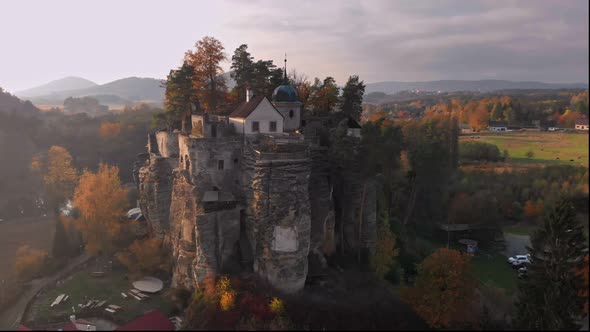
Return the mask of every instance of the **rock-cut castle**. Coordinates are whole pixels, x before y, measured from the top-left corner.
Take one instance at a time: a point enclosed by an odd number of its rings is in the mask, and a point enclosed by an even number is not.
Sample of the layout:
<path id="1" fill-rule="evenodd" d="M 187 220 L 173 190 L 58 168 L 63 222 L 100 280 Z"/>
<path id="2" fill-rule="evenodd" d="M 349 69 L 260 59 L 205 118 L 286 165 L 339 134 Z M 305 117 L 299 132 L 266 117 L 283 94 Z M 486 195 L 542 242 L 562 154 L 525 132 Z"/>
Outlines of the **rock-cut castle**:
<path id="1" fill-rule="evenodd" d="M 250 270 L 279 290 L 289 294 L 303 289 L 307 277 L 319 273 L 326 265 L 326 258 L 336 252 L 355 254 L 362 251 L 366 255 L 374 250 L 376 235 L 376 204 L 374 179 L 361 180 L 359 169 L 353 166 L 337 175 L 331 170 L 327 147 L 321 145 L 317 132 L 320 124 L 310 121 L 302 127 L 302 105 L 295 90 L 285 77 L 284 83 L 275 89 L 270 100 L 264 96 L 248 91 L 244 102 L 234 107 L 228 115 L 191 114 L 191 133 L 160 131 L 148 135 L 148 153 L 140 154 L 134 172 L 139 187 L 141 211 L 150 225 L 159 233 L 170 236 L 173 249 L 173 286 L 193 287 L 209 274 L 228 273 Z M 354 121 L 349 121 L 347 135 L 360 138 L 360 126 Z"/>

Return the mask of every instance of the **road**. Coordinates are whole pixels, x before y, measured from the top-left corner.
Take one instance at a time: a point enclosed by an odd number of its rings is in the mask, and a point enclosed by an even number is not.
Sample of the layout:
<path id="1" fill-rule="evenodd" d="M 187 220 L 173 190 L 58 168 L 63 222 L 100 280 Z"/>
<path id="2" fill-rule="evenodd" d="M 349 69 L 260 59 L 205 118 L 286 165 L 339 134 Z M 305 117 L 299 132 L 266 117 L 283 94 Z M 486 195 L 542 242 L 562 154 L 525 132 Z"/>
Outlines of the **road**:
<path id="1" fill-rule="evenodd" d="M 506 241 L 506 247 L 505 254 L 508 256 L 523 255 L 528 253 L 526 246 L 531 246 L 530 239 L 530 235 L 519 235 L 507 233 L 504 233 L 505 243 Z"/>
<path id="2" fill-rule="evenodd" d="M 54 275 L 42 278 L 36 279 L 30 282 L 30 288 L 25 293 L 21 295 L 18 301 L 12 306 L 0 313 L 0 330 L 14 330 L 19 325 L 27 305 L 37 293 L 40 290 L 47 285 L 54 284 L 60 279 L 64 277 L 79 265 L 89 260 L 90 256 L 83 254 L 74 259 L 65 267 Z"/>

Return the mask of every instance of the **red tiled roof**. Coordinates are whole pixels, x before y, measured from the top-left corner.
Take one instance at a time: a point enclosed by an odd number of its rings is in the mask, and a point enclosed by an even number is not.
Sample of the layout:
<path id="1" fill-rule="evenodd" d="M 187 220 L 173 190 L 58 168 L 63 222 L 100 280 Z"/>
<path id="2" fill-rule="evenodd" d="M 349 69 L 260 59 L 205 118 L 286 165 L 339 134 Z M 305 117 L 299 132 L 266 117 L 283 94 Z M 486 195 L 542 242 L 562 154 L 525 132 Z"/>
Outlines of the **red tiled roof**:
<path id="1" fill-rule="evenodd" d="M 251 98 L 249 102 L 245 101 L 239 104 L 237 108 L 228 116 L 234 118 L 247 118 L 256 108 L 265 97 L 264 95 L 258 95 Z M 271 104 L 277 113 L 283 117 L 282 114 Z"/>
<path id="2" fill-rule="evenodd" d="M 32 331 L 31 329 L 23 325 L 19 325 L 17 329 L 15 330 L 18 331 Z"/>
<path id="3" fill-rule="evenodd" d="M 175 326 L 170 321 L 162 312 L 158 310 L 154 310 L 138 318 L 137 319 L 117 328 L 116 331 L 148 331 L 152 330 L 161 331 L 171 331 L 175 330 Z"/>
<path id="4" fill-rule="evenodd" d="M 587 118 L 585 119 L 577 119 L 575 122 L 576 125 L 587 125 L 589 124 L 589 120 Z"/>

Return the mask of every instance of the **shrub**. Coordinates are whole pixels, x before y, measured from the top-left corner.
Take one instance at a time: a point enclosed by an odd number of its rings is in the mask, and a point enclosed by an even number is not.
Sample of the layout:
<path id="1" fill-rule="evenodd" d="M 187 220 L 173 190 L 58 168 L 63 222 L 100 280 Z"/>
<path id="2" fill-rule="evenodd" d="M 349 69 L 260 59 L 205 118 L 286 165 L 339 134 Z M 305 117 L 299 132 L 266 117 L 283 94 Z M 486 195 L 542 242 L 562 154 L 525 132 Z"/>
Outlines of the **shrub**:
<path id="1" fill-rule="evenodd" d="M 282 315 L 285 311 L 285 309 L 284 304 L 282 300 L 276 297 L 273 297 L 269 305 L 270 311 L 276 315 Z"/>
<path id="2" fill-rule="evenodd" d="M 460 142 L 459 151 L 459 155 L 462 160 L 479 161 L 486 161 L 497 162 L 503 158 L 497 146 L 493 144 L 481 142 L 476 142 L 466 141 L 464 142 Z"/>
<path id="3" fill-rule="evenodd" d="M 225 291 L 221 294 L 219 303 L 222 311 L 227 311 L 232 310 L 235 304 L 235 296 L 236 298 L 235 292 L 231 291 Z"/>
<path id="4" fill-rule="evenodd" d="M 526 155 L 527 158 L 532 159 L 535 155 L 533 151 L 532 150 L 528 150 L 530 151 L 527 151 L 525 155 Z"/>

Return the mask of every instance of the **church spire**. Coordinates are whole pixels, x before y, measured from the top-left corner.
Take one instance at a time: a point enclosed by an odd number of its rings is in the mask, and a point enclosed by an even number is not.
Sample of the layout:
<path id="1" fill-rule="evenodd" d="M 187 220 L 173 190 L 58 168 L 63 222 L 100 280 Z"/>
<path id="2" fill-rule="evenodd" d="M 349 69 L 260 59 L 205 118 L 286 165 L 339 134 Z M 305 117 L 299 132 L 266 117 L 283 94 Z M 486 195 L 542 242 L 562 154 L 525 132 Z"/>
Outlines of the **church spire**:
<path id="1" fill-rule="evenodd" d="M 287 74 L 287 55 L 285 52 L 284 67 L 284 82 L 287 83 L 288 83 Z"/>

